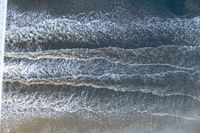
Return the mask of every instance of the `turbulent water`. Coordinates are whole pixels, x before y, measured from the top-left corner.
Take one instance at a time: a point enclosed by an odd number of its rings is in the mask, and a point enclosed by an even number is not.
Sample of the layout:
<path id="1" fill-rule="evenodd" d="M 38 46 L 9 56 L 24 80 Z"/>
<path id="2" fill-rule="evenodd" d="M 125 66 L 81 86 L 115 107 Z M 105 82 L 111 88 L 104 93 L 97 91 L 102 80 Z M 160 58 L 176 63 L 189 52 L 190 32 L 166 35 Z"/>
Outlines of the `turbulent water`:
<path id="1" fill-rule="evenodd" d="M 5 50 L 4 89 L 2 113 L 3 121 L 20 120 L 32 118 L 55 118 L 77 116 L 86 119 L 98 120 L 102 119 L 125 120 L 135 120 L 138 115 L 156 117 L 170 117 L 171 119 L 194 120 L 200 120 L 200 28 L 200 0 L 109 0 L 58 0 L 54 1 L 42 0 L 10 0 L 8 6 L 6 41 Z"/>

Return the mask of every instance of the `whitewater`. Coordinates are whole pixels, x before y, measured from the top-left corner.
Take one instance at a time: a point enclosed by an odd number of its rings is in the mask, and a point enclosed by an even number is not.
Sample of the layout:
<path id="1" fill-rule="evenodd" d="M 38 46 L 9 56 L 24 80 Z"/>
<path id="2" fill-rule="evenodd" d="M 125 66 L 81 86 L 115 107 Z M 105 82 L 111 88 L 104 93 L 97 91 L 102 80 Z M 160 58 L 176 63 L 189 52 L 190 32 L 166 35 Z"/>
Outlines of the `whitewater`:
<path id="1" fill-rule="evenodd" d="M 109 121 L 128 121 L 129 125 L 132 124 L 140 119 L 145 127 L 151 125 L 152 121 L 163 126 L 163 133 L 165 132 L 164 124 L 171 125 L 183 122 L 200 121 L 200 37 L 200 18 L 199 14 L 200 8 L 200 2 L 197 0 L 124 0 L 70 0 L 66 1 L 62 0 L 53 1 L 41 0 L 29 0 L 29 2 L 22 0 L 8 1 L 7 24 L 5 43 L 4 71 L 3 86 L 2 119 L 5 125 L 22 121 L 41 118 L 48 119 L 68 119 L 72 117 L 88 120 L 102 122 Z M 144 130 L 153 132 L 152 127 Z M 154 125 L 153 129 L 158 126 Z M 162 125 L 159 121 L 163 121 Z"/>

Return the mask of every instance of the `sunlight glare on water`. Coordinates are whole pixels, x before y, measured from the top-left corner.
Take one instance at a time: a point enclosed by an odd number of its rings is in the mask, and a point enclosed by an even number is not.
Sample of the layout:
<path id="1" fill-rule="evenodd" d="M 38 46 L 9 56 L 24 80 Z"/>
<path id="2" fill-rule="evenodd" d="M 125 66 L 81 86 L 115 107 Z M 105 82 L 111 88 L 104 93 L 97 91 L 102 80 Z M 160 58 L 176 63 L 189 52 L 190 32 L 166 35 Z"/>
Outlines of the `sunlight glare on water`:
<path id="1" fill-rule="evenodd" d="M 2 95 L 2 87 L 3 71 L 3 64 L 4 60 L 3 62 L 4 50 L 5 34 L 5 26 L 6 14 L 6 10 L 7 0 L 0 0 L 0 119 L 1 117 L 1 111 Z"/>

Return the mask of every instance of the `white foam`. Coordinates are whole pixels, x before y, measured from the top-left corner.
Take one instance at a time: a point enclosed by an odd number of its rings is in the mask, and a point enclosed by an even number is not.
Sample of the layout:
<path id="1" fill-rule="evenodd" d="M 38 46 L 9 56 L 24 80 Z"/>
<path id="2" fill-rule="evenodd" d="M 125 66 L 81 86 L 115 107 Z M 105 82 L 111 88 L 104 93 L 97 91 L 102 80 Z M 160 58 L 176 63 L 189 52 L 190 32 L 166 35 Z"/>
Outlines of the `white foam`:
<path id="1" fill-rule="evenodd" d="M 3 62 L 4 51 L 5 35 L 5 26 L 6 16 L 7 4 L 7 0 L 0 0 L 0 13 L 1 11 L 0 16 L 0 115 L 1 113 L 2 94 L 2 87 L 3 71 L 3 64 L 4 60 Z M 1 119 L 1 114 L 0 117 Z"/>

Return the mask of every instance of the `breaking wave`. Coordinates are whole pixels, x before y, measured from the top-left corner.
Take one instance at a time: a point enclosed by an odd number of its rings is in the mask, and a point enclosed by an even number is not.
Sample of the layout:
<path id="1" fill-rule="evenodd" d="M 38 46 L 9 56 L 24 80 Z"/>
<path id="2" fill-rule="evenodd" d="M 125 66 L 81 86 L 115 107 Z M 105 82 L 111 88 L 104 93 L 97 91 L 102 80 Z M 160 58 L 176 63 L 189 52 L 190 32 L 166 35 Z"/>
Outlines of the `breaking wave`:
<path id="1" fill-rule="evenodd" d="M 117 120 L 124 116 L 128 115 L 130 118 L 132 114 L 139 113 L 146 113 L 154 115 L 168 115 L 185 118 L 186 119 L 199 119 L 200 115 L 199 113 L 200 105 L 199 101 L 187 96 L 175 95 L 167 96 L 155 95 L 151 93 L 145 93 L 140 91 L 130 92 L 115 91 L 102 88 L 100 89 L 95 88 L 86 86 L 74 87 L 76 86 L 56 85 L 51 84 L 47 85 L 40 85 L 36 84 L 30 85 L 26 85 L 17 82 L 13 83 L 4 83 L 5 92 L 7 92 L 4 96 L 5 100 L 3 104 L 3 108 L 5 108 L 3 116 L 7 119 L 14 116 L 19 118 L 28 115 L 28 117 L 40 116 L 44 117 L 48 117 L 57 116 L 69 113 L 84 113 L 82 112 L 92 113 L 91 115 L 97 116 L 110 117 L 115 116 Z M 185 107 L 189 108 L 185 111 Z M 12 98 L 14 95 L 14 99 Z M 12 115 L 5 115 L 10 114 Z M 88 115 L 84 116 L 87 117 Z"/>
<path id="2" fill-rule="evenodd" d="M 87 22 L 82 22 L 74 20 L 64 19 L 52 19 L 43 21 L 34 27 L 22 27 L 16 28 L 13 31 L 7 32 L 6 43 L 6 51 L 12 51 L 21 52 L 51 50 L 56 49 L 79 48 L 95 48 L 108 47 L 108 46 L 124 48 L 128 49 L 132 48 L 153 47 L 170 45 L 183 46 L 199 46 L 199 42 L 200 30 L 199 31 L 200 22 L 199 18 L 188 19 L 184 20 L 180 19 L 173 19 L 163 20 L 159 18 L 152 18 L 145 20 L 134 20 L 128 21 L 121 23 L 117 23 L 110 21 L 99 20 L 95 20 Z"/>
<path id="3" fill-rule="evenodd" d="M 200 23 L 199 10 L 200 6 L 198 0 L 177 0 L 177 2 L 170 0 L 123 0 L 113 0 L 109 1 L 103 0 L 60 0 L 55 1 L 37 0 L 27 2 L 24 0 L 14 0 L 9 2 L 8 9 L 8 18 L 6 38 L 6 45 L 4 79 L 3 113 L 2 116 L 4 120 L 15 118 L 53 117 L 75 114 L 82 116 L 98 117 L 103 116 L 109 118 L 114 116 L 120 118 L 126 116 L 131 117 L 138 113 L 161 116 L 166 115 L 188 119 L 200 120 L 200 42 Z"/>

